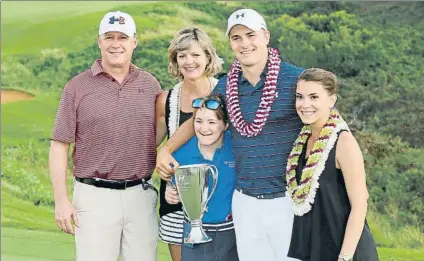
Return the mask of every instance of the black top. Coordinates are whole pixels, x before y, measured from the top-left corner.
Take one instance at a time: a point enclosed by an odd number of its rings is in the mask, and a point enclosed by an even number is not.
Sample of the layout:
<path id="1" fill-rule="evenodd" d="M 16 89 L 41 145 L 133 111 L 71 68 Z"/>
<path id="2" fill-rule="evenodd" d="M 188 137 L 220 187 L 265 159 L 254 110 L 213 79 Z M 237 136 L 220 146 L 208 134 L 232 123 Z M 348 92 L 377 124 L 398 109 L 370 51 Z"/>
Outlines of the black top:
<path id="1" fill-rule="evenodd" d="M 351 207 L 346 189 L 342 171 L 336 168 L 336 149 L 338 138 L 330 152 L 323 171 L 319 179 L 319 187 L 316 192 L 314 202 L 310 211 L 302 216 L 295 216 L 294 221 L 291 241 L 288 256 L 299 259 L 303 261 L 334 261 L 338 259 L 342 245 L 345 231 Z M 375 244 L 366 221 L 365 225 L 354 256 L 353 261 L 378 261 L 378 257 Z M 303 167 L 306 163 L 305 155 L 307 146 L 305 145 L 302 153 L 299 158 L 299 163 L 296 170 L 296 178 L 299 182 Z"/>
<path id="2" fill-rule="evenodd" d="M 165 199 L 166 181 L 165 181 L 161 179 L 160 186 L 160 202 L 159 213 L 160 217 L 167 214 L 177 211 L 182 210 L 182 206 L 181 202 L 177 204 L 169 204 Z M 165 119 L 167 131 L 167 137 L 169 138 L 170 133 L 169 130 L 169 121 L 170 109 L 169 102 L 170 96 L 173 90 L 174 89 L 170 89 L 167 96 L 166 100 L 165 109 Z M 179 123 L 180 126 L 187 120 L 191 118 L 193 113 L 191 111 L 190 113 L 184 112 L 180 110 L 180 114 Z"/>

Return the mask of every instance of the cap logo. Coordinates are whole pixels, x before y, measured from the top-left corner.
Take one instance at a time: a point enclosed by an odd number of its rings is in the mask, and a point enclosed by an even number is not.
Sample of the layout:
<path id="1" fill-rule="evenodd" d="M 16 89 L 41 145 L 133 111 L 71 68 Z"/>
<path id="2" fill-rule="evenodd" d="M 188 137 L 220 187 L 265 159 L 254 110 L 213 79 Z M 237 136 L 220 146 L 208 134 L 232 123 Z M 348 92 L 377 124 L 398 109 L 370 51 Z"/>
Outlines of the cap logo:
<path id="1" fill-rule="evenodd" d="M 119 22 L 119 24 L 125 24 L 125 18 L 121 16 L 117 18 L 114 17 L 116 16 L 113 16 L 109 18 L 109 24 L 114 24 L 115 22 Z"/>
<path id="2" fill-rule="evenodd" d="M 244 15 L 246 14 L 242 13 L 240 14 L 236 14 L 236 19 L 240 18 L 240 17 L 244 18 Z"/>

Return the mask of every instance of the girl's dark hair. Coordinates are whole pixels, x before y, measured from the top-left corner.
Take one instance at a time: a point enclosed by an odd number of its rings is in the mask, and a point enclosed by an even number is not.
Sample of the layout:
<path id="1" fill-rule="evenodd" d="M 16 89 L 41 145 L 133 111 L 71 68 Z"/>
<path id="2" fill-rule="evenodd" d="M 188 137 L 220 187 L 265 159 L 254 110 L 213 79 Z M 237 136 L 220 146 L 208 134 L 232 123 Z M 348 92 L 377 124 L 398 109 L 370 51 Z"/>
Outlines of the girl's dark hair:
<path id="1" fill-rule="evenodd" d="M 230 121 L 229 120 L 226 107 L 224 96 L 220 94 L 211 94 L 207 96 L 201 99 L 203 99 L 202 106 L 202 108 L 207 108 L 205 105 L 205 101 L 210 100 L 214 100 L 218 101 L 221 105 L 215 110 L 213 110 L 215 113 L 218 119 L 221 120 L 226 124 Z M 193 112 L 193 118 L 195 118 L 198 110 L 200 108 L 196 108 Z"/>

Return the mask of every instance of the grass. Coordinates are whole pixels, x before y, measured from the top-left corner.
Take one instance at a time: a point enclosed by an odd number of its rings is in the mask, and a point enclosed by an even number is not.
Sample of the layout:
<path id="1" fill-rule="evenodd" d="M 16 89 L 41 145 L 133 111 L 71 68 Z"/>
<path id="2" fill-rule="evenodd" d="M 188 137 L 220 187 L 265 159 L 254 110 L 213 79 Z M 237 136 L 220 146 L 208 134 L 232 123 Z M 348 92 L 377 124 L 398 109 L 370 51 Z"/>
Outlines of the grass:
<path id="1" fill-rule="evenodd" d="M 52 194 L 50 186 L 48 167 L 48 157 L 49 137 L 51 132 L 59 96 L 51 95 L 39 95 L 34 100 L 3 104 L 2 107 L 2 173 L 2 180 L 3 196 L 8 195 L 37 204 L 41 203 L 47 205 L 52 205 Z M 4 217 L 8 218 L 9 212 L 6 212 Z M 10 204 L 9 200 L 3 203 Z"/>
<path id="2" fill-rule="evenodd" d="M 30 230 L 2 227 L 1 245 L 2 249 L 1 260 L 6 261 L 32 261 L 75 260 L 75 248 L 72 236 L 59 232 L 50 232 L 35 230 Z M 424 254 L 422 250 L 404 249 L 382 248 L 378 248 L 380 261 L 420 261 L 424 260 Z M 168 253 L 167 246 L 161 242 L 158 243 L 158 261 L 170 261 L 171 259 Z"/>
<path id="3" fill-rule="evenodd" d="M 157 34 L 161 35 L 160 25 L 165 24 L 169 25 L 167 30 L 171 30 L 175 33 L 176 30 L 184 26 L 184 23 L 190 23 L 190 20 L 175 20 L 176 14 L 175 3 L 167 3 L 165 6 L 160 3 L 138 2 L 102 2 L 78 2 L 78 6 L 73 2 L 31 2 L 31 8 L 27 8 L 28 3 L 22 2 L 4 2 L 2 8 L 2 56 L 8 55 L 25 54 L 34 54 L 39 55 L 42 50 L 47 49 L 60 48 L 69 51 L 78 51 L 96 42 L 97 33 L 100 20 L 107 11 L 116 10 L 126 11 L 132 15 L 137 25 L 137 29 L 140 39 L 143 39 L 145 32 Z M 28 13 L 23 11 L 32 10 Z M 184 9 L 186 13 L 190 10 Z"/>
<path id="4" fill-rule="evenodd" d="M 376 214 L 376 212 L 369 209 L 367 218 L 370 229 L 376 242 L 379 247 L 388 248 L 395 248 L 399 247 L 404 248 L 420 248 L 424 246 L 424 237 L 419 227 L 413 226 L 414 225 L 397 224 L 396 218 L 389 218 L 391 217 Z"/>
<path id="5" fill-rule="evenodd" d="M 30 4 L 31 8 L 28 8 L 29 3 L 16 1 L 8 1 L 2 3 L 2 24 L 11 24 L 26 23 L 35 24 L 51 20 L 55 20 L 59 18 L 69 17 L 99 11 L 105 11 L 130 4 L 134 4 L 134 1 L 121 1 L 117 2 L 113 1 L 83 1 L 76 3 L 73 1 L 32 1 Z"/>
<path id="6" fill-rule="evenodd" d="M 28 8 L 29 3 L 25 2 L 12 1 L 2 3 L 2 55 L 18 54 L 25 53 L 37 54 L 42 50 L 48 48 L 67 48 L 70 50 L 79 50 L 96 41 L 96 34 L 100 20 L 107 11 L 115 10 L 119 10 L 128 5 L 140 5 L 140 3 L 128 1 L 104 1 L 60 2 L 42 1 L 30 3 L 31 8 Z"/>
<path id="7" fill-rule="evenodd" d="M 49 138 L 52 128 L 57 106 L 60 96 L 58 95 L 39 95 L 34 100 L 14 102 L 15 103 L 2 104 L 1 120 L 2 126 L 2 144 L 5 145 L 14 145 L 12 146 L 27 144 L 29 140 L 43 140 Z"/>
<path id="8" fill-rule="evenodd" d="M 56 227 L 54 219 L 54 213 L 53 208 L 41 205 L 36 205 L 30 201 L 22 199 L 16 196 L 16 193 L 22 192 L 20 188 L 2 180 L 1 188 L 2 192 L 1 193 L 2 198 L 1 207 L 2 208 L 1 215 L 2 230 L 5 227 L 10 227 L 35 230 L 37 229 L 47 231 L 56 231 Z"/>
<path id="9" fill-rule="evenodd" d="M 420 261 L 424 260 L 424 251 L 416 249 L 393 248 L 378 248 L 378 252 L 380 261 Z"/>
<path id="10" fill-rule="evenodd" d="M 11 261 L 73 260 L 74 256 L 74 247 L 72 237 L 58 232 L 54 220 L 52 196 L 48 172 L 48 155 L 49 139 L 59 99 L 59 93 L 48 94 L 35 91 L 36 99 L 29 101 L 23 101 L 2 105 L 2 174 L 1 191 L 2 260 Z M 197 25 L 207 31 L 221 49 L 228 48 L 228 44 L 223 32 L 226 21 L 215 21 L 207 11 L 191 10 L 179 3 L 95 2 L 2 2 L 1 20 L 2 24 L 2 58 L 15 58 L 21 55 L 39 55 L 44 49 L 59 48 L 65 53 L 79 50 L 95 43 L 97 28 L 101 17 L 109 10 L 120 10 L 132 14 L 137 23 L 141 46 L 162 37 L 171 39 L 177 30 L 185 26 Z M 424 251 L 420 249 L 424 244 L 423 236 L 419 229 L 411 226 L 394 227 L 387 217 L 369 212 L 369 223 L 378 246 L 381 261 L 413 261 L 424 260 Z M 165 245 L 159 244 L 159 261 L 171 260 Z M 72 176 L 69 174 L 68 185 L 71 192 Z M 233 57 L 223 57 L 227 62 Z M 27 86 L 11 86 L 22 89 Z M 233 2 L 224 4 L 239 5 Z M 21 73 L 17 77 L 25 77 Z M 28 71 L 33 68 L 23 68 Z"/>
<path id="11" fill-rule="evenodd" d="M 27 230 L 12 228 L 2 228 L 1 242 L 2 252 L 1 260 L 6 261 L 50 261 L 75 260 L 75 250 L 73 236 L 59 232 L 51 232 L 32 230 Z M 170 261 L 167 246 L 160 242 L 158 246 L 158 261 Z"/>
<path id="12" fill-rule="evenodd" d="M 151 39 L 163 35 L 169 35 L 169 40 L 181 28 L 188 26 L 198 25 L 202 28 L 212 30 L 218 25 L 221 30 L 213 36 L 221 41 L 226 41 L 222 28 L 226 25 L 224 21 L 217 21 L 212 15 L 197 10 L 193 10 L 179 3 L 169 2 L 165 3 L 120 1 L 112 2 L 83 1 L 76 4 L 72 2 L 41 2 L 30 2 L 31 8 L 28 8 L 29 3 L 23 2 L 2 2 L 2 56 L 7 56 L 21 54 L 39 55 L 42 50 L 58 48 L 68 51 L 79 51 L 96 42 L 98 27 L 100 20 L 107 11 L 116 10 L 127 12 L 132 15 L 137 25 L 137 29 L 140 40 Z M 179 20 L 178 17 L 185 17 Z M 162 28 L 165 23 L 166 27 Z"/>

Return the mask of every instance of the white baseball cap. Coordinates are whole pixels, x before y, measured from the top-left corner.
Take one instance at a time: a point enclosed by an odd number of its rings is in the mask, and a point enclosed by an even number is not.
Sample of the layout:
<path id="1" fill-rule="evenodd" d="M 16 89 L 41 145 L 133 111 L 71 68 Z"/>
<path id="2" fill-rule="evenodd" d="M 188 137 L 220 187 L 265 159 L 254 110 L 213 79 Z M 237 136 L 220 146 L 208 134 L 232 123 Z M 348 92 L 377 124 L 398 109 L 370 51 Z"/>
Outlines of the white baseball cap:
<path id="1" fill-rule="evenodd" d="M 232 13 L 228 19 L 228 23 L 227 27 L 226 36 L 228 37 L 231 30 L 235 25 L 243 25 L 254 31 L 256 31 L 260 29 L 264 29 L 267 30 L 267 26 L 265 21 L 264 19 L 259 13 L 252 9 L 241 9 Z"/>
<path id="2" fill-rule="evenodd" d="M 99 28 L 99 35 L 102 35 L 108 32 L 113 32 L 111 31 L 119 32 L 123 33 L 130 37 L 133 37 L 136 32 L 136 27 L 135 23 L 133 19 L 129 14 L 118 11 L 114 12 L 110 12 L 105 15 L 101 21 Z"/>

